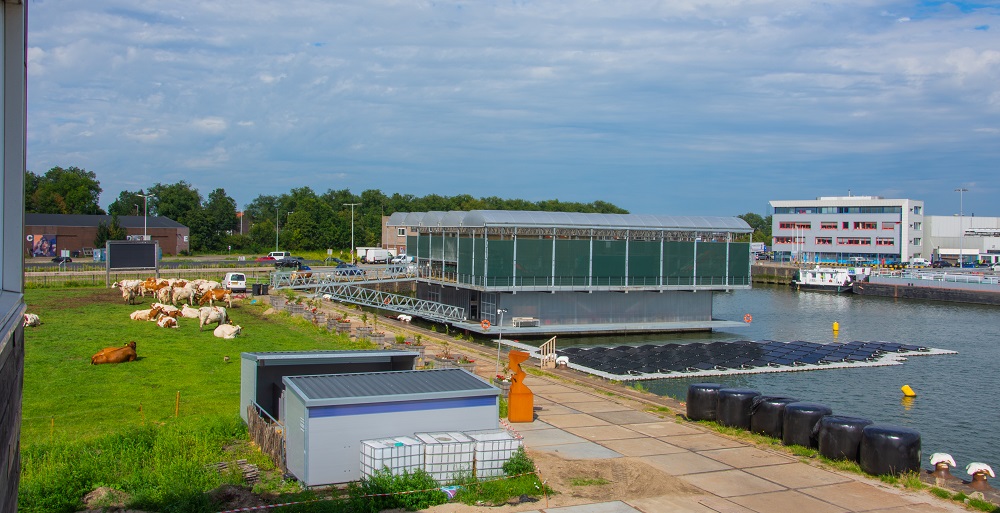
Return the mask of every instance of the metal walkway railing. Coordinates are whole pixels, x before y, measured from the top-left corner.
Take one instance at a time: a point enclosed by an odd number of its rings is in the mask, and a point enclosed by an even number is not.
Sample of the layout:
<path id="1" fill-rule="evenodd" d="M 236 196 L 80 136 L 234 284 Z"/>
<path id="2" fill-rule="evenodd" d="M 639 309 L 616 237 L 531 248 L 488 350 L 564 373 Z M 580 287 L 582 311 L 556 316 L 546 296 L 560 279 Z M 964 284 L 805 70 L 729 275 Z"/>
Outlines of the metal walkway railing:
<path id="1" fill-rule="evenodd" d="M 311 290 L 327 299 L 383 309 L 420 317 L 428 320 L 449 323 L 465 321 L 465 309 L 433 301 L 417 299 L 413 297 L 385 292 L 364 287 L 369 284 L 405 281 L 413 280 L 415 276 L 402 273 L 384 273 L 379 270 L 367 272 L 363 275 L 348 276 L 329 271 L 310 271 L 276 272 L 271 275 L 271 289 Z"/>

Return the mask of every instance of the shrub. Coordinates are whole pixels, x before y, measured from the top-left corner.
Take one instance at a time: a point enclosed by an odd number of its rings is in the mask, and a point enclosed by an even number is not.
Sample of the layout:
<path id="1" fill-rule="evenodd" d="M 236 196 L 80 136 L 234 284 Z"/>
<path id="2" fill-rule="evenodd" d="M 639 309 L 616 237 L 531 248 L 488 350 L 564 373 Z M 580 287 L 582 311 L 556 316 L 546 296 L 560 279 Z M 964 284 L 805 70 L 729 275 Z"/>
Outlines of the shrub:
<path id="1" fill-rule="evenodd" d="M 349 484 L 349 496 L 348 509 L 352 511 L 376 513 L 388 509 L 400 508 L 412 511 L 446 503 L 449 496 L 440 490 L 437 482 L 425 471 L 419 469 L 412 473 L 405 472 L 400 475 L 393 475 L 386 467 L 367 478 L 363 478 L 358 482 Z"/>

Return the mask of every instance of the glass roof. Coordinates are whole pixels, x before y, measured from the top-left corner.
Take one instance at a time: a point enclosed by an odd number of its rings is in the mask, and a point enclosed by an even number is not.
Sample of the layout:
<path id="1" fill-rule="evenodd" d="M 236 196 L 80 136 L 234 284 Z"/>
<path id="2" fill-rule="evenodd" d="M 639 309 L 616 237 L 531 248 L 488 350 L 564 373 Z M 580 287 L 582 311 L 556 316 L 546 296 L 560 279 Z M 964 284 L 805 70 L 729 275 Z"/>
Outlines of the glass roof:
<path id="1" fill-rule="evenodd" d="M 390 216 L 387 226 L 402 227 L 480 228 L 497 226 L 512 227 L 538 227 L 659 230 L 705 230 L 735 232 L 752 232 L 750 226 L 739 217 L 689 216 L 670 216 L 639 214 L 606 214 L 559 212 L 525 211 L 474 210 L 466 212 L 461 211 L 414 213 L 395 213 Z"/>

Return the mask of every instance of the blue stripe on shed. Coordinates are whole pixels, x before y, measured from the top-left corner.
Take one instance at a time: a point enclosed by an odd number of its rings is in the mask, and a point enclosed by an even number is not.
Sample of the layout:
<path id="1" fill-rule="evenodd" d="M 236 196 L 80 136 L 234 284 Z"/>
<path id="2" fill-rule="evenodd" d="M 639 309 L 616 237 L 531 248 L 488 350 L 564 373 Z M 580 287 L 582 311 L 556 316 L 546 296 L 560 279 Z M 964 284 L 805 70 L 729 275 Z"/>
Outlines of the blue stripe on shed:
<path id="1" fill-rule="evenodd" d="M 478 397 L 470 397 L 447 399 L 440 399 L 421 401 L 406 401 L 370 404 L 359 404 L 326 406 L 309 408 L 309 418 L 316 418 L 406 412 L 486 406 L 495 406 L 497 402 L 496 396 L 480 396 Z"/>

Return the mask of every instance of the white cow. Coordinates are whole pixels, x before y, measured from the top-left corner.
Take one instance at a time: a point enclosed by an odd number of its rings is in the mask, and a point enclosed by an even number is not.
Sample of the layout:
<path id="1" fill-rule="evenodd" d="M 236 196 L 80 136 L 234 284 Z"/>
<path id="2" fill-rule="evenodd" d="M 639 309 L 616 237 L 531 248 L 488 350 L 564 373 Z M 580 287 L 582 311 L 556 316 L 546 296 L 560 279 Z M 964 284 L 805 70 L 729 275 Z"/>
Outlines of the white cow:
<path id="1" fill-rule="evenodd" d="M 241 332 L 241 326 L 228 324 L 220 324 L 213 332 L 214 336 L 225 339 L 233 339 L 237 337 Z"/>
<path id="2" fill-rule="evenodd" d="M 178 328 L 177 320 L 169 316 L 164 316 L 157 320 L 157 325 L 162 328 Z"/>
<path id="3" fill-rule="evenodd" d="M 182 317 L 196 319 L 200 318 L 200 309 L 193 308 L 189 305 L 182 305 L 181 312 Z"/>
<path id="4" fill-rule="evenodd" d="M 206 324 L 226 324 L 228 319 L 227 316 L 226 308 L 220 306 L 220 307 L 209 306 L 200 308 L 199 319 L 199 330 L 201 331 Z"/>
<path id="5" fill-rule="evenodd" d="M 36 314 L 29 313 L 25 313 L 23 320 L 23 327 L 36 327 L 40 325 L 40 317 Z"/>

